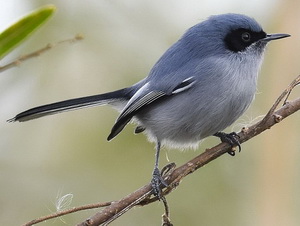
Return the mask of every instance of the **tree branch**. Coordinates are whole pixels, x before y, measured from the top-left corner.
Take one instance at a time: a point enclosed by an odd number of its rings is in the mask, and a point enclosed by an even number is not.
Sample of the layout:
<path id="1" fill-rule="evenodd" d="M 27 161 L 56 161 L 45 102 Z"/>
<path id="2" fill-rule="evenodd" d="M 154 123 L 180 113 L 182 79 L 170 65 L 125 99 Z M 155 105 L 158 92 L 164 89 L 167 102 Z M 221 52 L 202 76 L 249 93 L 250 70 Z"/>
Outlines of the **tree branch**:
<path id="1" fill-rule="evenodd" d="M 68 39 L 52 44 L 48 44 L 44 47 L 33 52 L 19 57 L 11 62 L 3 66 L 0 66 L 0 72 L 2 72 L 6 70 L 19 65 L 23 62 L 35 57 L 37 57 L 42 54 L 59 45 L 65 43 L 72 43 L 83 39 L 83 36 L 79 34 L 77 34 L 74 38 Z"/>
<path id="2" fill-rule="evenodd" d="M 282 93 L 262 120 L 249 127 L 243 129 L 238 134 L 240 143 L 243 143 L 279 123 L 287 117 L 300 110 L 300 98 L 287 103 L 287 99 L 294 87 L 300 84 L 300 74 Z M 107 225 L 116 219 L 136 205 L 146 205 L 158 200 L 156 197 L 151 198 L 152 192 L 151 184 L 147 184 L 139 189 L 118 201 L 111 202 L 111 204 L 99 212 L 87 219 L 83 222 L 78 224 L 78 226 L 86 226 Z M 230 150 L 231 146 L 225 143 L 222 143 L 212 148 L 207 149 L 201 154 L 179 167 L 175 169 L 175 163 L 170 164 L 163 169 L 161 172 L 168 171 L 164 173 L 164 179 L 170 185 L 162 191 L 164 195 L 166 195 L 173 191 L 180 183 L 183 178 L 210 162 L 219 157 Z M 168 218 L 167 213 L 163 217 L 164 225 L 171 225 Z M 276 110 L 282 100 L 284 105 L 277 110 Z M 61 216 L 60 212 L 58 212 L 56 217 Z M 33 225 L 28 223 L 26 226 Z"/>

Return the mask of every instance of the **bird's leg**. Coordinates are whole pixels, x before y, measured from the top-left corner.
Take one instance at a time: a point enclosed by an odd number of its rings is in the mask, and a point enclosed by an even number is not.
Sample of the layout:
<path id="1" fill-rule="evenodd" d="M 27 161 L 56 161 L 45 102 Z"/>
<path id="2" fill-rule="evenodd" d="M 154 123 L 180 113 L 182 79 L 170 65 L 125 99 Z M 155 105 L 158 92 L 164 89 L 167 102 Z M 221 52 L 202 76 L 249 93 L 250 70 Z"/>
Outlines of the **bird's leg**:
<path id="1" fill-rule="evenodd" d="M 151 185 L 152 185 L 153 193 L 160 201 L 162 198 L 162 192 L 160 186 L 162 185 L 166 187 L 167 186 L 168 186 L 167 184 L 162 177 L 161 173 L 158 167 L 159 161 L 159 157 L 161 145 L 159 141 L 157 141 L 156 151 L 155 158 L 155 164 L 152 176 Z"/>
<path id="2" fill-rule="evenodd" d="M 228 134 L 223 132 L 218 132 L 213 135 L 220 138 L 222 142 L 225 142 L 232 146 L 230 147 L 238 146 L 239 150 L 240 153 L 241 149 L 241 146 L 239 141 L 238 138 L 240 138 L 238 134 L 234 132 Z M 227 152 L 229 153 L 227 154 L 231 154 L 229 155 L 233 156 L 235 155 L 235 152 L 232 150 Z"/>

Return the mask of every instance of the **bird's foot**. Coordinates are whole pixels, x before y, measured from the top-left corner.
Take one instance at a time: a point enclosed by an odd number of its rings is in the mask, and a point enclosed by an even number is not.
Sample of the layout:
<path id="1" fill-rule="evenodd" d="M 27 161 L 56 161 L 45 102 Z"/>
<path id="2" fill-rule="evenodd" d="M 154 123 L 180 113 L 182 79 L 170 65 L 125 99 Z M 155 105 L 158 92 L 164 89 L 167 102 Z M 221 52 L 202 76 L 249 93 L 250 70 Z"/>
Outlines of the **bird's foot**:
<path id="1" fill-rule="evenodd" d="M 155 196 L 160 200 L 162 200 L 163 194 L 162 195 L 161 185 L 163 185 L 163 187 L 167 187 L 168 185 L 165 180 L 164 180 L 160 171 L 157 167 L 155 167 L 153 172 L 152 177 L 151 184 L 154 196 Z"/>
<path id="2" fill-rule="evenodd" d="M 241 137 L 235 132 L 229 133 L 229 134 L 222 132 L 218 132 L 213 135 L 220 138 L 222 142 L 228 143 L 232 148 L 236 146 L 239 148 L 239 153 L 241 150 L 241 146 L 239 140 L 237 140 Z M 236 155 L 235 154 L 235 151 L 233 150 L 228 151 L 228 153 L 232 156 Z"/>

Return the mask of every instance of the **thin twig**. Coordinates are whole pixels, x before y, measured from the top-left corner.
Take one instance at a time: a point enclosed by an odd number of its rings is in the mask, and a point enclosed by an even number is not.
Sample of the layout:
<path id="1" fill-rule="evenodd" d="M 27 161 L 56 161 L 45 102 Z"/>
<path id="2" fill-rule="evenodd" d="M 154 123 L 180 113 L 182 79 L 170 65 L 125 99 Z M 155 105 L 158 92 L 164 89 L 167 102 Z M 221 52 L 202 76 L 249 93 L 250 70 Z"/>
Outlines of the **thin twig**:
<path id="1" fill-rule="evenodd" d="M 35 219 L 21 226 L 31 226 L 38 223 L 51 219 L 59 217 L 72 213 L 84 210 L 93 209 L 107 206 L 111 205 L 112 202 L 106 202 L 104 203 L 100 203 L 84 205 L 85 206 L 76 207 L 66 210 L 61 211 L 45 216 Z"/>
<path id="2" fill-rule="evenodd" d="M 295 79 L 291 82 L 291 83 L 282 93 L 275 102 L 266 115 L 262 120 L 261 123 L 264 123 L 274 112 L 279 105 L 281 101 L 282 101 L 284 97 L 286 97 L 283 104 L 285 105 L 289 96 L 291 92 L 296 86 L 300 84 L 300 75 Z"/>
<path id="3" fill-rule="evenodd" d="M 300 75 L 295 79 L 293 84 L 291 84 L 290 89 L 289 89 L 285 99 L 283 102 L 283 106 L 284 105 L 286 104 L 289 97 L 293 89 L 294 88 L 299 85 L 300 85 Z"/>
<path id="4" fill-rule="evenodd" d="M 162 226 L 171 226 L 173 225 L 170 220 L 170 212 L 168 204 L 166 199 L 165 196 L 161 196 L 163 197 L 161 198 L 163 202 L 165 208 L 165 212 L 162 217 Z"/>
<path id="5" fill-rule="evenodd" d="M 2 72 L 16 66 L 18 66 L 23 62 L 35 57 L 37 57 L 46 52 L 54 48 L 59 45 L 66 43 L 73 43 L 75 42 L 83 39 L 83 36 L 79 34 L 76 35 L 76 36 L 70 39 L 63 40 L 53 44 L 48 44 L 44 47 L 33 52 L 19 57 L 11 62 L 3 66 L 0 66 L 0 72 Z"/>

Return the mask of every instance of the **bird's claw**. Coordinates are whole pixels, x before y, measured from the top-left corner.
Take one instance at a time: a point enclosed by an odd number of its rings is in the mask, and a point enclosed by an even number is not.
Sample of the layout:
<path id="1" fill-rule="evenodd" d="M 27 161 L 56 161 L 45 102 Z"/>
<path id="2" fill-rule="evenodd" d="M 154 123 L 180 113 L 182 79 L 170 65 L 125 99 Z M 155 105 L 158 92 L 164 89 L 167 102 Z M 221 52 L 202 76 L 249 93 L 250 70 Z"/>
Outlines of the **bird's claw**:
<path id="1" fill-rule="evenodd" d="M 235 146 L 237 146 L 239 150 L 240 153 L 241 149 L 241 146 L 239 140 L 237 140 L 241 137 L 235 132 L 229 133 L 229 134 L 222 132 L 218 132 L 213 135 L 216 136 L 220 138 L 222 142 L 228 143 L 232 148 Z M 230 150 L 229 152 L 228 150 L 228 154 L 232 155 L 230 156 L 235 156 L 235 152 L 234 150 Z"/>

